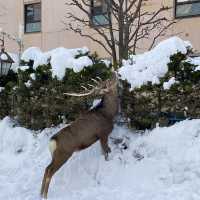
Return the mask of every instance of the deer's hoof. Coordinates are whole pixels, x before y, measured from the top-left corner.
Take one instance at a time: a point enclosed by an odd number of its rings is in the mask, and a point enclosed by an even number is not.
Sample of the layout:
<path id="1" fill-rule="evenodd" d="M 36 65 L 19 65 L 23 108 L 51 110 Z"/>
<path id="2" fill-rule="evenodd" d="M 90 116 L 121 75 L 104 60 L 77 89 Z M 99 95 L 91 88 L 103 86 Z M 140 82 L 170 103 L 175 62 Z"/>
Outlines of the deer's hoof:
<path id="1" fill-rule="evenodd" d="M 105 161 L 109 161 L 110 160 L 109 155 L 109 153 L 106 153 L 105 156 Z M 110 152 L 111 152 L 111 151 L 110 150 Z"/>

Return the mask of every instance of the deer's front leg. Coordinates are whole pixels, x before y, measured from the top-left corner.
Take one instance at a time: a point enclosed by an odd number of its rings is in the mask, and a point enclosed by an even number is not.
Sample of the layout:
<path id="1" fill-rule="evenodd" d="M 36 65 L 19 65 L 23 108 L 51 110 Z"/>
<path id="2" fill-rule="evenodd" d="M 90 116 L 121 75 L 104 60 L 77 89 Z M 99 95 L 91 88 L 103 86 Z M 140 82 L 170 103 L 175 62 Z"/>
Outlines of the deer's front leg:
<path id="1" fill-rule="evenodd" d="M 104 136 L 100 138 L 100 143 L 103 151 L 104 157 L 105 155 L 105 160 L 108 161 L 108 155 L 111 151 L 110 147 L 108 145 L 108 136 Z"/>

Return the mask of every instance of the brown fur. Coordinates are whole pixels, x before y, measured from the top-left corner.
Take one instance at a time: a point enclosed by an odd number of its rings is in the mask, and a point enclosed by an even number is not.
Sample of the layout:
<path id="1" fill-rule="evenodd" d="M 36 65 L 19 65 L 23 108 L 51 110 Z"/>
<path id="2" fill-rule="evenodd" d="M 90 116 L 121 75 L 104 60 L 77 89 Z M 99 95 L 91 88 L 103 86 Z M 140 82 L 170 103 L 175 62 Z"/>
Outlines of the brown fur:
<path id="1" fill-rule="evenodd" d="M 100 90 L 103 95 L 103 104 L 101 108 L 95 109 L 83 114 L 75 121 L 69 126 L 63 129 L 56 134 L 50 139 L 56 141 L 56 148 L 53 153 L 52 157 L 52 161 L 48 167 L 46 168 L 43 180 L 41 191 L 41 197 L 47 198 L 48 189 L 49 187 L 50 181 L 53 175 L 71 156 L 75 152 L 87 148 L 98 140 L 99 140 L 102 147 L 105 158 L 107 160 L 110 149 L 108 145 L 108 137 L 111 132 L 113 128 L 113 120 L 118 110 L 118 104 L 117 81 L 115 76 L 114 79 L 106 82 L 105 87 L 107 88 Z"/>

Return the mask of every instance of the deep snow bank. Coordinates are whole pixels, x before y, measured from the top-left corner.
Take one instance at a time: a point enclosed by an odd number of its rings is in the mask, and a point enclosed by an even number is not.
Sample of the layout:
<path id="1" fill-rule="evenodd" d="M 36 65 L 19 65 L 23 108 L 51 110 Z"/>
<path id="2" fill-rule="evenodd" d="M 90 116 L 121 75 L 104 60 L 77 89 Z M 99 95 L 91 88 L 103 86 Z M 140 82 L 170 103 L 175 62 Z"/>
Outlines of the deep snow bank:
<path id="1" fill-rule="evenodd" d="M 190 121 L 184 121 L 168 128 L 157 128 L 150 132 L 146 132 L 143 136 L 133 134 L 125 128 L 119 127 L 115 127 L 110 139 L 112 150 L 110 157 L 110 161 L 106 162 L 100 152 L 100 147 L 98 143 L 83 151 L 74 154 L 71 158 L 54 177 L 50 186 L 49 197 L 50 200 L 134 200 L 169 200 L 173 199 L 180 200 L 200 200 L 200 120 L 192 120 Z M 35 200 L 39 199 L 39 191 L 44 170 L 50 160 L 50 155 L 47 148 L 48 138 L 60 128 L 44 130 L 38 137 L 34 137 L 30 131 L 26 129 L 18 127 L 14 127 L 10 119 L 6 118 L 0 122 L 0 199 L 13 200 Z M 128 146 L 127 150 L 122 149 L 123 144 L 113 144 L 112 138 L 123 138 L 123 142 Z"/>

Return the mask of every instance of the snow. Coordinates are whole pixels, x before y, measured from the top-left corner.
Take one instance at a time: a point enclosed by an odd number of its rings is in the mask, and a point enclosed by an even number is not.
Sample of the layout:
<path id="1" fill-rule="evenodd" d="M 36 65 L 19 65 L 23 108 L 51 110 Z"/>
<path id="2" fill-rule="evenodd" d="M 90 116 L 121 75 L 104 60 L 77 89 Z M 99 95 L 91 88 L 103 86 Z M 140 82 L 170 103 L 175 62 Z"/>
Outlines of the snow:
<path id="1" fill-rule="evenodd" d="M 21 59 L 25 61 L 26 62 L 30 62 L 28 61 L 33 60 L 34 62 L 34 66 L 33 66 L 35 70 L 39 65 L 42 65 L 47 64 L 47 57 L 43 56 L 43 54 L 41 50 L 39 49 L 41 48 L 35 47 L 29 47 L 31 48 L 26 49 L 23 53 L 21 57 Z"/>
<path id="2" fill-rule="evenodd" d="M 103 62 L 107 67 L 111 67 L 110 66 L 112 63 L 110 60 L 106 59 L 102 59 L 101 62 Z"/>
<path id="3" fill-rule="evenodd" d="M 146 131 L 144 135 L 134 133 L 124 127 L 115 126 L 112 134 L 109 140 L 112 151 L 110 155 L 109 161 L 105 161 L 98 142 L 87 149 L 76 153 L 62 167 L 54 176 L 50 185 L 49 194 L 49 200 L 63 200 L 67 199 L 74 200 L 164 200 L 200 200 L 200 169 L 199 165 L 200 161 L 200 120 L 187 120 L 166 128 L 157 128 L 151 131 Z M 7 117 L 0 121 L 0 186 L 1 190 L 0 195 L 0 199 L 13 200 L 40 200 L 39 194 L 41 183 L 44 171 L 51 159 L 48 149 L 48 145 L 49 137 L 58 131 L 62 126 L 56 128 L 46 129 L 36 136 L 29 130 L 19 127 L 14 127 L 11 119 Z M 113 138 L 121 139 L 122 143 L 114 143 Z M 123 148 L 126 143 L 127 149 Z"/>
<path id="4" fill-rule="evenodd" d="M 24 71 L 30 68 L 29 67 L 28 65 L 22 65 L 24 66 L 20 66 L 20 70 Z"/>
<path id="5" fill-rule="evenodd" d="M 0 87 L 0 94 L 5 88 L 4 87 Z"/>
<path id="6" fill-rule="evenodd" d="M 19 66 L 19 55 L 18 55 L 15 53 L 9 53 L 11 52 L 7 53 L 10 55 L 14 62 L 11 67 L 11 69 L 15 72 L 17 72 L 17 70 Z"/>
<path id="7" fill-rule="evenodd" d="M 200 71 L 200 65 L 196 67 L 195 71 Z"/>
<path id="8" fill-rule="evenodd" d="M 101 104 L 102 100 L 103 99 L 94 99 L 93 103 L 89 110 L 92 110 Z"/>
<path id="9" fill-rule="evenodd" d="M 33 81 L 34 79 L 35 81 L 36 77 L 35 73 L 31 73 L 30 76 Z"/>
<path id="10" fill-rule="evenodd" d="M 24 83 L 27 88 L 30 88 L 31 86 L 32 85 L 30 80 L 28 80 L 28 81 Z"/>
<path id="11" fill-rule="evenodd" d="M 191 48 L 191 44 L 187 41 L 184 41 L 178 37 L 172 37 L 170 38 L 165 40 L 159 43 L 156 47 L 149 51 L 142 54 L 136 55 L 132 55 L 129 60 L 123 61 L 123 65 L 119 70 L 119 74 L 121 75 L 121 79 L 123 80 L 127 80 L 131 85 L 131 91 L 135 88 L 139 88 L 143 85 L 148 84 L 146 83 L 151 82 L 154 84 L 158 84 L 159 82 L 159 78 L 163 77 L 167 72 L 168 70 L 167 64 L 168 64 L 170 60 L 170 56 L 178 52 L 180 52 L 184 54 L 186 54 L 188 48 Z"/>
<path id="12" fill-rule="evenodd" d="M 66 68 L 70 68 L 74 70 L 74 72 L 79 72 L 85 67 L 89 66 L 93 64 L 91 59 L 87 56 L 83 56 L 78 58 L 75 57 L 80 54 L 85 54 L 89 51 L 86 47 L 74 49 L 67 49 L 62 47 L 54 49 L 50 51 L 46 52 L 43 53 L 38 47 L 32 47 L 27 49 L 26 49 L 22 55 L 21 59 L 27 62 L 31 60 L 35 61 L 34 62 L 33 67 L 35 70 L 38 66 L 50 63 L 52 67 L 52 70 L 53 76 L 57 76 L 60 80 L 64 77 Z"/>
<path id="13" fill-rule="evenodd" d="M 163 85 L 164 90 L 169 90 L 171 86 L 177 82 L 175 79 L 175 77 L 170 78 L 167 82 L 162 83 L 164 84 Z"/>
<path id="14" fill-rule="evenodd" d="M 93 64 L 91 59 L 87 56 L 83 56 L 78 58 L 73 60 L 72 63 L 72 69 L 75 70 L 73 71 L 77 73 L 79 72 L 86 66 L 91 66 Z"/>
<path id="15" fill-rule="evenodd" d="M 195 69 L 195 71 L 200 71 L 200 57 L 197 57 L 193 58 L 188 58 L 186 61 L 197 66 Z"/>

